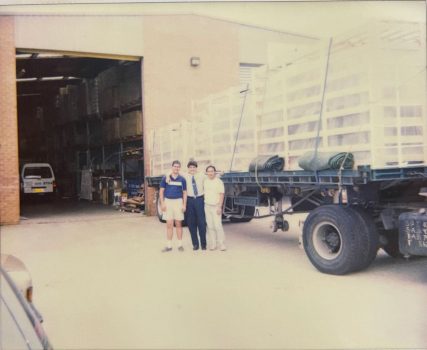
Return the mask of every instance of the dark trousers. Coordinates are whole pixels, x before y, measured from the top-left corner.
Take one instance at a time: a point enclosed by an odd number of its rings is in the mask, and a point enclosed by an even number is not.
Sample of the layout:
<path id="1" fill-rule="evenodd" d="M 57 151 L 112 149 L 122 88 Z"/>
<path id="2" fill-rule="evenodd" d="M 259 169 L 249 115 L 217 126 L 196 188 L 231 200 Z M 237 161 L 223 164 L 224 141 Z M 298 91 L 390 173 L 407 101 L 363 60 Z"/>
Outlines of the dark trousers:
<path id="1" fill-rule="evenodd" d="M 200 238 L 200 244 L 202 248 L 206 247 L 206 221 L 204 207 L 204 198 L 205 197 L 201 196 L 196 198 L 189 197 L 187 198 L 186 217 L 186 221 L 190 231 L 193 247 L 199 247 L 199 240 L 197 232 L 198 231 Z"/>

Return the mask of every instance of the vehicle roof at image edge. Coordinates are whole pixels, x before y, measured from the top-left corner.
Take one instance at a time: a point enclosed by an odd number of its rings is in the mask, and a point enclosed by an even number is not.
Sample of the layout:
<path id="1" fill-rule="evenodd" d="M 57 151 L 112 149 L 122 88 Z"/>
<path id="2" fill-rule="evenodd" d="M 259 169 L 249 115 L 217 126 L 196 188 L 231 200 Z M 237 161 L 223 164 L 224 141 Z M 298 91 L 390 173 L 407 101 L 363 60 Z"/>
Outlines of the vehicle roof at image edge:
<path id="1" fill-rule="evenodd" d="M 23 167 L 50 167 L 52 166 L 48 163 L 25 163 L 24 162 Z"/>
<path id="2" fill-rule="evenodd" d="M 52 349 L 43 329 L 29 305 L 24 298 L 15 285 L 12 279 L 4 269 L 0 266 L 0 301 L 1 305 L 0 309 L 0 313 L 2 321 L 0 324 L 0 334 L 4 335 L 7 334 L 7 337 L 3 336 L 0 339 L 0 350 L 13 348 L 20 349 Z"/>

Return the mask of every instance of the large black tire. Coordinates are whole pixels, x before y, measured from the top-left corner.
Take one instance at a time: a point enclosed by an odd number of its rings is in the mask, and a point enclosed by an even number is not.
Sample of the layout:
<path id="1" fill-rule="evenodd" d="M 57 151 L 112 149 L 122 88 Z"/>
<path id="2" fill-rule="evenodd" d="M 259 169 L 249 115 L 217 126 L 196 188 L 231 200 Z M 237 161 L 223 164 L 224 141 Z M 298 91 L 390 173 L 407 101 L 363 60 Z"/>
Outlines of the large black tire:
<path id="1" fill-rule="evenodd" d="M 239 206 L 239 211 L 241 212 L 243 211 L 244 215 L 243 213 L 244 218 L 240 218 L 230 217 L 230 222 L 237 223 L 241 223 L 250 222 L 252 219 L 255 212 L 255 207 L 251 206 Z M 245 192 L 241 193 L 241 196 L 250 196 L 252 195 L 248 192 Z"/>
<path id="2" fill-rule="evenodd" d="M 377 253 L 379 249 L 379 234 L 376 226 L 373 219 L 367 212 L 360 208 L 354 207 L 346 207 L 345 209 L 353 215 L 357 216 L 359 221 L 362 247 L 366 248 L 362 251 L 363 255 L 360 258 L 360 262 L 358 268 L 355 270 L 362 270 L 366 268 L 373 262 L 376 257 Z"/>
<path id="3" fill-rule="evenodd" d="M 159 221 L 163 223 L 166 223 L 166 221 L 162 219 L 162 212 L 161 208 L 159 195 L 157 195 L 156 204 L 156 210 Z"/>
<path id="4" fill-rule="evenodd" d="M 390 257 L 397 258 L 402 258 L 405 256 L 400 252 L 399 247 L 399 238 L 398 231 L 399 230 L 396 229 L 392 230 L 385 230 L 381 231 L 381 234 L 386 237 L 387 242 L 386 244 L 382 246 L 382 248 Z"/>
<path id="5" fill-rule="evenodd" d="M 313 265 L 320 271 L 324 273 L 336 275 L 344 275 L 361 269 L 362 265 L 366 265 L 369 259 L 367 252 L 367 241 L 364 234 L 365 228 L 360 223 L 362 218 L 355 211 L 338 205 L 325 205 L 318 208 L 311 212 L 304 223 L 303 234 L 303 243 L 306 254 Z"/>

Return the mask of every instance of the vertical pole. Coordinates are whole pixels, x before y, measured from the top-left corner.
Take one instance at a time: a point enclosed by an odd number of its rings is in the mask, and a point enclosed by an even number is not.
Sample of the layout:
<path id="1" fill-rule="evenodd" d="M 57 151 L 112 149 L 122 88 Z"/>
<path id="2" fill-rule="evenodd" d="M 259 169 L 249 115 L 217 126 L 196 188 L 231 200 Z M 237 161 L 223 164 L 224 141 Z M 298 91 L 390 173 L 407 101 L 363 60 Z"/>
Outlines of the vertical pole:
<path id="1" fill-rule="evenodd" d="M 123 149 L 123 144 L 124 143 L 120 142 L 119 155 L 119 167 L 121 174 L 121 182 L 124 183 L 124 162 L 122 161 Z"/>
<path id="2" fill-rule="evenodd" d="M 329 65 L 330 56 L 332 44 L 332 38 L 330 38 L 329 43 L 327 59 L 325 72 L 323 88 L 319 117 L 318 122 L 316 139 L 315 146 L 315 150 L 312 161 L 315 161 L 317 157 L 320 138 L 320 134 L 322 119 L 324 107 L 324 103 L 327 84 Z"/>
<path id="3" fill-rule="evenodd" d="M 105 171 L 105 148 L 103 143 L 101 150 L 102 150 L 102 170 L 104 174 Z"/>
<path id="4" fill-rule="evenodd" d="M 92 168 L 91 160 L 90 147 L 90 134 L 89 123 L 90 122 L 86 121 L 86 135 L 87 149 L 87 153 L 86 158 L 87 156 L 86 162 L 86 164 L 89 170 L 90 169 Z"/>
<path id="5" fill-rule="evenodd" d="M 229 171 L 231 171 L 233 166 L 236 149 L 240 131 L 242 120 L 244 115 L 244 111 L 246 100 L 247 95 L 249 88 L 249 84 L 247 84 L 246 89 L 243 91 L 241 92 L 245 92 L 243 104 L 242 105 L 241 114 L 238 127 L 234 145 L 234 147 Z"/>
<path id="6" fill-rule="evenodd" d="M 80 160 L 79 151 L 77 151 L 75 152 L 76 166 L 75 165 L 76 186 L 77 192 L 80 198 L 80 182 L 79 184 L 80 176 Z"/>

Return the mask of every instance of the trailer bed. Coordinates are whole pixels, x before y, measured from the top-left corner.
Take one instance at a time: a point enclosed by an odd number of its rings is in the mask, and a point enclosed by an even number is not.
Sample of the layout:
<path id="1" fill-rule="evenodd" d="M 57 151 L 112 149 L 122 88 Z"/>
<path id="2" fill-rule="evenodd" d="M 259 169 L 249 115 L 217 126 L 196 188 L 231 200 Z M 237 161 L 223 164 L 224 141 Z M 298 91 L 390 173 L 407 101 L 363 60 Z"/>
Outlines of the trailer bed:
<path id="1" fill-rule="evenodd" d="M 387 181 L 394 181 L 427 178 L 427 167 L 425 166 L 372 169 L 368 166 L 359 166 L 357 170 L 335 170 L 311 171 L 300 170 L 288 171 L 264 171 L 256 173 L 254 172 L 229 172 L 225 173 L 221 176 L 221 180 L 226 184 L 239 184 L 269 186 L 280 185 L 286 184 L 290 186 L 307 185 L 355 185 L 366 184 L 370 182 Z M 159 186 L 162 176 L 146 177 L 149 186 Z"/>

